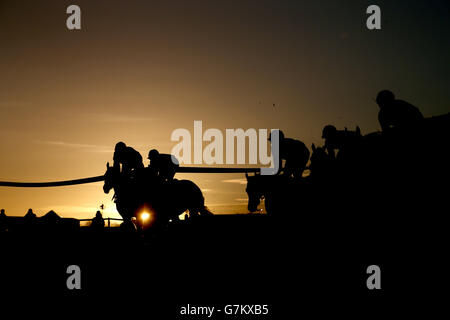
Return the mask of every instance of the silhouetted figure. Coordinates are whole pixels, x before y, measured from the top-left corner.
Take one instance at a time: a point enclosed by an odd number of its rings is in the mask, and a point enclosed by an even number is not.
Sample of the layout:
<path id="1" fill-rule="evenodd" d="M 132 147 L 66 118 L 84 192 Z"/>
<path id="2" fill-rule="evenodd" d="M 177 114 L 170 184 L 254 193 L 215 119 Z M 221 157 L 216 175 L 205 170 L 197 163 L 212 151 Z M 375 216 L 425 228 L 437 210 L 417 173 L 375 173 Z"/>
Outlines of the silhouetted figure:
<path id="1" fill-rule="evenodd" d="M 298 206 L 303 196 L 307 197 L 305 186 L 306 186 L 305 177 L 299 180 L 291 179 L 284 175 L 260 175 L 262 174 L 249 175 L 245 174 L 247 181 L 246 191 L 248 196 L 248 211 L 253 212 L 257 211 L 262 199 L 264 199 L 264 204 L 266 212 L 270 215 L 275 214 L 279 217 L 287 216 L 294 210 L 298 210 Z"/>
<path id="2" fill-rule="evenodd" d="M 407 125 L 414 124 L 423 120 L 424 118 L 418 108 L 409 103 L 402 100 L 395 99 L 394 94 L 388 90 L 384 90 L 379 92 L 376 99 L 376 103 L 379 105 L 380 109 L 378 116 L 379 123 L 383 131 L 385 131 L 392 127 L 402 126 Z"/>
<path id="3" fill-rule="evenodd" d="M 122 171 L 120 171 L 126 175 L 130 175 L 133 170 L 140 169 L 144 167 L 142 157 L 139 152 L 132 148 L 128 146 L 123 142 L 118 142 L 115 147 L 114 157 L 113 155 L 114 162 L 113 166 L 118 169 L 122 164 Z"/>
<path id="4" fill-rule="evenodd" d="M 4 209 L 1 209 L 0 212 L 0 232 L 9 230 L 8 229 L 7 224 L 7 217 Z"/>
<path id="5" fill-rule="evenodd" d="M 26 219 L 30 221 L 36 218 L 36 215 L 31 208 L 29 209 L 28 210 L 25 216 L 23 217 Z"/>
<path id="6" fill-rule="evenodd" d="M 143 207 L 148 207 L 152 208 L 154 218 L 153 225 L 162 225 L 170 219 L 175 219 L 188 209 L 190 217 L 200 215 L 208 215 L 212 214 L 204 204 L 204 198 L 201 190 L 196 184 L 189 180 L 179 180 L 175 179 L 170 183 L 163 183 L 158 179 L 148 182 L 149 186 L 131 182 L 118 175 L 118 171 L 111 167 L 107 163 L 107 169 L 103 189 L 105 193 L 109 193 L 110 189 L 114 189 L 117 210 L 124 220 L 124 226 L 130 223 L 133 217 L 138 217 L 141 212 Z M 140 219 L 136 219 L 139 224 Z M 153 189 L 154 192 L 148 191 Z M 148 192 L 141 192 L 143 190 Z"/>
<path id="7" fill-rule="evenodd" d="M 355 131 L 350 131 L 345 128 L 345 130 L 337 130 L 335 126 L 331 125 L 326 125 L 323 129 L 322 133 L 322 137 L 325 141 L 324 147 L 327 152 L 332 158 L 336 158 L 336 150 L 340 151 L 341 150 L 347 148 L 356 146 L 360 141 L 362 137 L 361 132 L 359 127 L 357 126 Z"/>
<path id="8" fill-rule="evenodd" d="M 97 211 L 95 216 L 92 220 L 91 227 L 96 230 L 101 230 L 104 228 L 105 224 L 104 220 L 100 211 Z"/>
<path id="9" fill-rule="evenodd" d="M 287 177 L 292 177 L 295 179 L 300 179 L 305 169 L 310 156 L 310 152 L 303 142 L 293 139 L 289 138 L 285 138 L 284 133 L 279 129 L 279 151 L 280 157 L 279 172 Z M 282 160 L 285 160 L 284 167 L 282 167 Z M 271 141 L 271 134 L 268 140 Z"/>
<path id="10" fill-rule="evenodd" d="M 176 173 L 179 166 L 178 160 L 173 156 L 169 154 L 163 154 L 159 153 L 156 149 L 149 150 L 148 158 L 150 161 L 149 167 L 153 169 L 156 175 L 160 177 L 162 181 L 172 181 Z"/>
<path id="11" fill-rule="evenodd" d="M 311 173 L 310 172 L 310 177 L 321 182 L 328 180 L 333 178 L 335 167 L 334 169 L 335 162 L 335 158 L 334 153 L 330 154 L 326 151 L 325 147 L 316 147 L 315 144 L 312 144 L 312 154 L 310 160 L 310 164 L 309 168 Z"/>

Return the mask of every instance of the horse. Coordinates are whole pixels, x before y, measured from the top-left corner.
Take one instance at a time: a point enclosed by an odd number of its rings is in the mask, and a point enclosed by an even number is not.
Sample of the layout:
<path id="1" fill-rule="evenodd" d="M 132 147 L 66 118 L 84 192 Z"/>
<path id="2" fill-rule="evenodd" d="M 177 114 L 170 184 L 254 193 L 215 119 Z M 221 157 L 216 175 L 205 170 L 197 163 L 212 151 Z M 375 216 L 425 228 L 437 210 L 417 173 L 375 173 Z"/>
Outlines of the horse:
<path id="1" fill-rule="evenodd" d="M 300 187 L 303 183 L 303 181 L 297 182 L 286 176 L 280 175 L 264 175 L 256 174 L 250 177 L 246 172 L 247 185 L 246 190 L 249 199 L 248 204 L 248 208 L 249 212 L 255 212 L 257 209 L 262 199 L 264 199 L 265 209 L 268 215 L 272 215 L 276 212 L 279 213 L 284 211 L 288 211 L 294 208 L 295 193 L 300 191 Z"/>
<path id="2" fill-rule="evenodd" d="M 314 180 L 323 181 L 329 179 L 331 179 L 334 173 L 335 159 L 332 155 L 328 154 L 325 147 L 316 147 L 314 143 L 312 145 L 312 154 L 310 160 L 310 167 L 309 165 L 310 173 L 310 178 Z"/>
<path id="3" fill-rule="evenodd" d="M 172 220 L 178 220 L 178 216 L 188 210 L 190 219 L 199 215 L 213 215 L 204 204 L 204 197 L 199 187 L 193 182 L 189 180 L 179 180 L 175 179 L 169 182 L 161 182 L 156 175 L 151 174 L 152 170 L 141 169 L 134 172 L 131 177 L 125 176 L 119 172 L 118 168 L 112 167 L 107 162 L 107 169 L 104 175 L 104 184 L 103 189 L 105 193 L 109 193 L 110 189 L 114 189 L 116 206 L 119 213 L 123 218 L 125 223 L 131 222 L 132 217 L 136 218 L 138 225 L 142 227 L 143 222 L 141 215 L 145 212 L 152 214 L 152 224 L 158 224 L 163 225 Z"/>

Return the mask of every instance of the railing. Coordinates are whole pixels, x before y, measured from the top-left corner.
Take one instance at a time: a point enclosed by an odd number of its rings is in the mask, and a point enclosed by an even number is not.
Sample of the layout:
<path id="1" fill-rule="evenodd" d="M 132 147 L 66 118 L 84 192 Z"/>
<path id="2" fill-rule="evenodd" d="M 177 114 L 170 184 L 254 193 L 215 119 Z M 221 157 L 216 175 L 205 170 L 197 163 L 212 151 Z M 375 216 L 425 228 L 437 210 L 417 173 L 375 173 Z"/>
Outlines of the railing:
<path id="1" fill-rule="evenodd" d="M 0 181 L 0 186 L 7 187 L 53 187 L 75 185 L 91 183 L 102 181 L 104 180 L 104 175 L 86 178 L 71 180 L 48 182 L 22 182 Z M 260 168 L 233 168 L 211 167 L 179 167 L 177 172 L 184 173 L 253 173 L 260 172 Z"/>
<path id="2" fill-rule="evenodd" d="M 113 221 L 123 221 L 123 219 L 119 218 L 111 218 L 107 217 L 109 218 L 103 218 L 103 220 L 107 220 L 108 222 L 108 223 L 107 227 L 109 228 L 111 227 L 110 223 L 111 219 Z M 91 224 L 94 219 L 95 218 L 90 218 L 92 219 L 76 219 L 81 222 L 84 221 L 91 221 Z"/>

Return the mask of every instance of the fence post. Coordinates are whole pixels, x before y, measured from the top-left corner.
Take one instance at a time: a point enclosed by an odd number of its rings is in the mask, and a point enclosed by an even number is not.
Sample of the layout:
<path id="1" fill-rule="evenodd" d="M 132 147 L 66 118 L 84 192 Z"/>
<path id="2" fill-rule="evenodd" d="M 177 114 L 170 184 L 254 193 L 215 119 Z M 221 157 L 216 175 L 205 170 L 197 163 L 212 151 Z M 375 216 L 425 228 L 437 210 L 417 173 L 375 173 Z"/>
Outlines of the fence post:
<path id="1" fill-rule="evenodd" d="M 110 217 L 108 217 L 108 228 L 110 228 Z"/>

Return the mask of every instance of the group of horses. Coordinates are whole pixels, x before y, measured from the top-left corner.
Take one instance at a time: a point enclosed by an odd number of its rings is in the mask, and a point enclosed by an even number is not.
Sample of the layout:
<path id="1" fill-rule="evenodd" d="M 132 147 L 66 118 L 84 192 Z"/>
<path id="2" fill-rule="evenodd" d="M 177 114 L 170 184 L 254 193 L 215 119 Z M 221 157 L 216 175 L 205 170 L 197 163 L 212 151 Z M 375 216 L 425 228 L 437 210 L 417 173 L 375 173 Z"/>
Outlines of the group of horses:
<path id="1" fill-rule="evenodd" d="M 125 174 L 120 172 L 120 168 L 111 166 L 107 162 L 107 168 L 104 178 L 104 184 L 103 189 L 105 193 L 109 193 L 112 188 L 115 194 L 114 199 L 116 204 L 117 210 L 124 220 L 123 226 L 134 228 L 145 229 L 150 226 L 156 227 L 165 225 L 169 220 L 178 220 L 180 215 L 185 212 L 189 212 L 189 217 L 193 218 L 199 215 L 208 215 L 212 214 L 206 207 L 204 203 L 204 198 L 201 189 L 193 182 L 189 180 L 182 180 L 174 179 L 170 181 L 164 181 L 158 177 L 156 173 L 150 168 L 144 168 L 135 170 L 130 174 Z M 144 213 L 150 215 L 149 221 L 144 221 L 141 217 Z"/>
<path id="2" fill-rule="evenodd" d="M 402 212 L 428 206 L 441 191 L 436 182 L 448 178 L 449 153 L 447 149 L 450 126 L 450 113 L 442 116 L 427 118 L 422 123 L 411 126 L 393 128 L 385 132 L 376 132 L 364 135 L 343 144 L 343 148 L 339 150 L 336 156 L 329 154 L 325 147 L 316 147 L 312 144 L 312 153 L 310 158 L 309 175 L 296 180 L 282 175 L 268 176 L 256 174 L 251 176 L 247 175 L 248 211 L 255 212 L 263 198 L 267 214 L 279 217 L 292 218 L 296 215 L 310 215 L 318 211 L 328 216 L 332 216 L 339 212 L 353 213 L 359 217 L 362 210 L 375 211 L 381 215 L 391 211 Z"/>
<path id="3" fill-rule="evenodd" d="M 421 124 L 410 127 L 394 128 L 386 132 L 378 132 L 362 135 L 338 151 L 337 156 L 331 156 L 325 148 L 312 146 L 308 176 L 296 179 L 282 175 L 247 175 L 248 211 L 256 212 L 263 198 L 267 215 L 290 219 L 296 216 L 313 216 L 317 209 L 331 219 L 337 211 L 343 211 L 354 214 L 359 218 L 362 210 L 369 212 L 388 215 L 394 211 L 403 212 L 419 208 L 429 208 L 436 196 L 442 189 L 438 187 L 437 181 L 448 179 L 449 152 L 445 147 L 448 143 L 450 123 L 450 114 L 426 119 Z M 125 224 L 131 224 L 134 219 L 138 227 L 143 227 L 139 217 L 143 211 L 150 213 L 154 224 L 165 225 L 170 220 L 177 220 L 179 215 L 189 211 L 189 217 L 212 214 L 205 206 L 203 194 L 199 187 L 191 180 L 181 180 L 163 181 L 149 168 L 135 170 L 132 175 L 124 175 L 118 168 L 107 166 L 103 189 L 106 194 L 114 188 L 117 209 L 123 218 Z"/>

